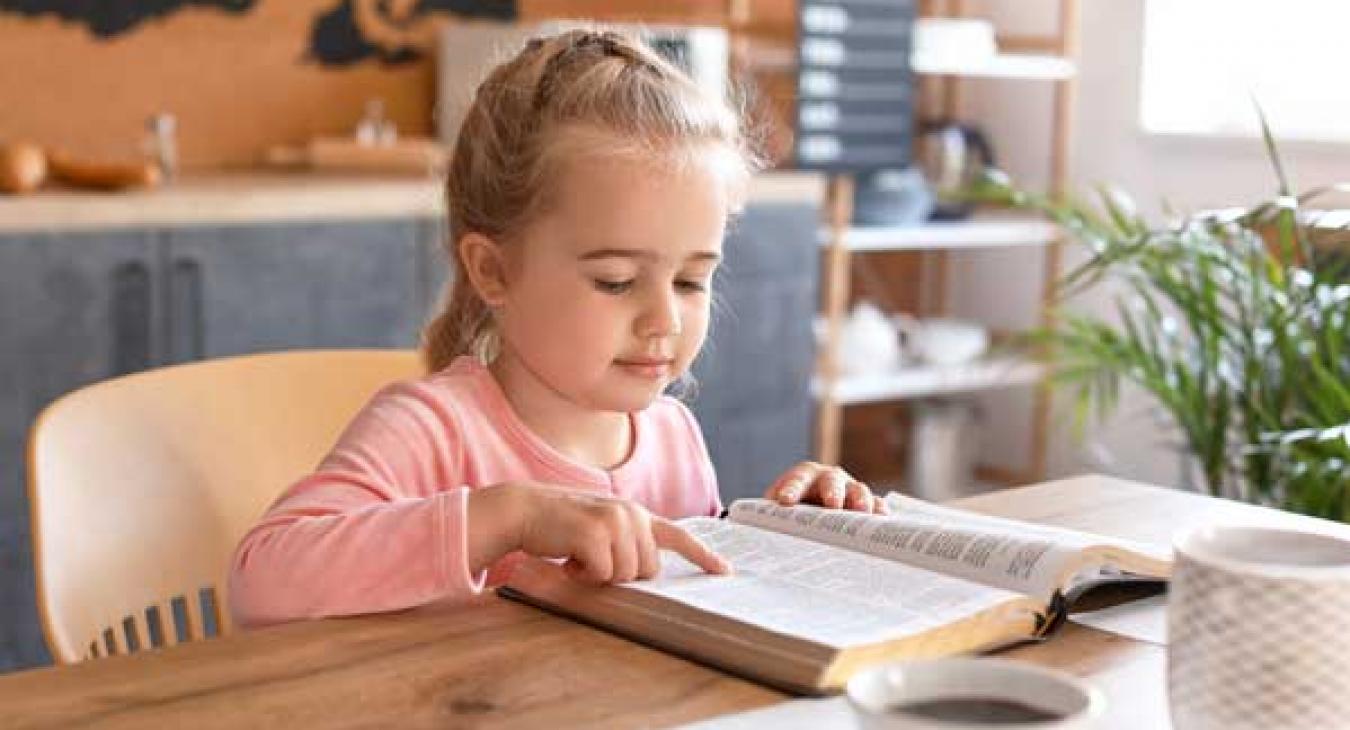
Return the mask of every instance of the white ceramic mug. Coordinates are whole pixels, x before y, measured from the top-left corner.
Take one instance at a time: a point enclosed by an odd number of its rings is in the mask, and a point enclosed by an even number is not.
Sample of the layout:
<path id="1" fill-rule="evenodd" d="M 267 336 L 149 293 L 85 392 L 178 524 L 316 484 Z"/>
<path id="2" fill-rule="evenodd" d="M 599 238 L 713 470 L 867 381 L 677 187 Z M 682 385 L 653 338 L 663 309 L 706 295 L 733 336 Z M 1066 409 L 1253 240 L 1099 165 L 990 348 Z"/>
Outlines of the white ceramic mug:
<path id="1" fill-rule="evenodd" d="M 1097 726 L 1104 711 L 1105 703 L 1100 691 L 1067 674 L 1021 662 L 998 658 L 961 657 L 944 659 L 906 661 L 875 666 L 855 674 L 847 684 L 846 694 L 863 728 L 898 730 L 1081 730 Z M 962 701 L 984 703 L 992 701 L 1027 707 L 1054 718 L 1020 722 L 965 719 L 939 719 L 930 713 L 915 713 L 918 707 L 948 706 Z"/>
<path id="2" fill-rule="evenodd" d="M 1168 691 L 1172 720 L 1177 730 L 1236 730 L 1276 728 L 1350 728 L 1350 541 L 1317 534 L 1253 527 L 1204 527 L 1178 536 L 1168 602 Z"/>

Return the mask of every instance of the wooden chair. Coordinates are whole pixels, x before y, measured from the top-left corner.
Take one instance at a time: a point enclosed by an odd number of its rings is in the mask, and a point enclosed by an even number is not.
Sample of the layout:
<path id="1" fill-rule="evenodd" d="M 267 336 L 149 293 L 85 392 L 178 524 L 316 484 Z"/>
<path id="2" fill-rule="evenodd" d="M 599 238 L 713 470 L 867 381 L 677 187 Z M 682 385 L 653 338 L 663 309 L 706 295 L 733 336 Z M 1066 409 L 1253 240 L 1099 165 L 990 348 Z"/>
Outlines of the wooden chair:
<path id="1" fill-rule="evenodd" d="M 418 375 L 422 369 L 414 351 L 353 350 L 349 351 L 300 351 L 237 357 L 168 367 L 94 384 L 62 397 L 40 413 L 31 432 L 28 473 L 39 612 L 50 651 L 60 664 L 153 648 L 230 632 L 225 579 L 234 545 L 284 488 L 315 467 L 359 408 L 385 383 Z"/>

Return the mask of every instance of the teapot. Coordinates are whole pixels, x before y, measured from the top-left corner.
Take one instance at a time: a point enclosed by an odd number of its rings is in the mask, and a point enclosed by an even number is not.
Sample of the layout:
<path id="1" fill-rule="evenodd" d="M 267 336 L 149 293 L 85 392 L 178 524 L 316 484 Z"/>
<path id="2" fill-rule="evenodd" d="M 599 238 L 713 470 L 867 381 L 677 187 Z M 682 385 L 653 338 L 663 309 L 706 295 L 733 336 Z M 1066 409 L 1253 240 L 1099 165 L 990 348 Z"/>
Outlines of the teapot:
<path id="1" fill-rule="evenodd" d="M 837 354 L 837 361 L 842 372 L 856 375 L 882 373 L 893 370 L 900 365 L 902 357 L 901 346 L 895 329 L 885 313 L 872 303 L 863 300 L 857 304 L 846 319 L 841 324 Z"/>

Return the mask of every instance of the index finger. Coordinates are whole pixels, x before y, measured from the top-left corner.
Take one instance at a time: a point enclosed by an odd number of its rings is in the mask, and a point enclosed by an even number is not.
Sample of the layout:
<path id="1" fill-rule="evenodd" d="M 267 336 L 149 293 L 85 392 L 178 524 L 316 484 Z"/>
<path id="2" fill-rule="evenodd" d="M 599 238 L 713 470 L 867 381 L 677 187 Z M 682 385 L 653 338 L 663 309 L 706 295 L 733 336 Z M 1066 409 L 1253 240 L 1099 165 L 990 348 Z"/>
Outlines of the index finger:
<path id="1" fill-rule="evenodd" d="M 652 534 L 657 547 L 674 551 L 705 571 L 714 574 L 730 574 L 732 570 L 730 563 L 709 548 L 697 538 L 679 526 L 663 518 L 653 517 L 651 522 Z"/>

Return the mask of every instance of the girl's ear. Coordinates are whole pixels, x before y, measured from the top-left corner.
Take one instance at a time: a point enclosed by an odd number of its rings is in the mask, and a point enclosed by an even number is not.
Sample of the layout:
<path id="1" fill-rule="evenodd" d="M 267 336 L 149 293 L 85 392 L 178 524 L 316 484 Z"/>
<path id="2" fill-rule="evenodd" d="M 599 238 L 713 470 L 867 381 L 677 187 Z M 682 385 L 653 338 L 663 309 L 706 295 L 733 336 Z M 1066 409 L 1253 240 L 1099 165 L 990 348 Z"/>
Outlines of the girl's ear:
<path id="1" fill-rule="evenodd" d="M 503 301 L 507 288 L 507 268 L 503 250 L 494 240 L 480 233 L 467 233 L 458 241 L 459 258 L 465 268 L 465 273 L 481 300 L 490 307 L 496 307 Z"/>

